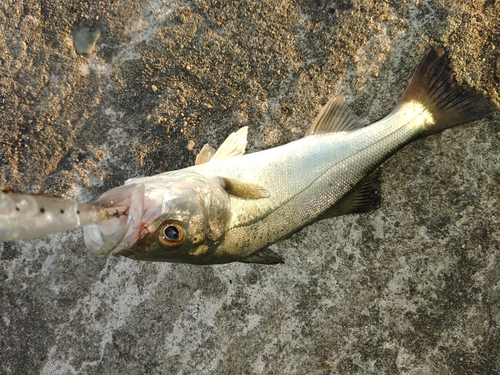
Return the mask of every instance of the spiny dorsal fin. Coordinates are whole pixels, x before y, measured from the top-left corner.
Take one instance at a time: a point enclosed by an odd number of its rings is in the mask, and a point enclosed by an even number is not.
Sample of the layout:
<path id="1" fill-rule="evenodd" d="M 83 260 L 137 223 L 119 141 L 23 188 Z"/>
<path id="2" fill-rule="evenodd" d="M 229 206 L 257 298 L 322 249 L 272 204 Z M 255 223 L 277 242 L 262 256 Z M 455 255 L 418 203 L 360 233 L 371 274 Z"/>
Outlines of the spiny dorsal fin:
<path id="1" fill-rule="evenodd" d="M 345 196 L 319 219 L 320 220 L 327 218 L 350 214 L 370 212 L 380 207 L 381 202 L 380 183 L 380 171 L 377 169 L 365 177 Z"/>
<path id="2" fill-rule="evenodd" d="M 305 135 L 306 136 L 317 134 L 348 131 L 360 128 L 364 126 L 361 122 L 360 119 L 349 110 L 341 98 L 332 98 L 322 109 Z"/>
<path id="3" fill-rule="evenodd" d="M 497 110 L 496 106 L 485 98 L 483 94 L 472 88 L 460 86 L 455 79 L 448 58 L 440 47 L 433 47 L 426 54 L 416 69 L 409 84 L 394 111 L 407 102 L 415 101 L 424 106 L 426 110 L 430 112 L 434 121 L 421 136 L 426 136 L 457 125 L 485 117 Z"/>
<path id="4" fill-rule="evenodd" d="M 196 157 L 195 164 L 196 165 L 202 164 L 207 162 L 211 160 L 215 153 L 215 149 L 208 144 L 205 144 Z"/>
<path id="5" fill-rule="evenodd" d="M 217 150 L 215 154 L 213 155 L 212 160 L 223 160 L 244 154 L 246 147 L 247 143 L 248 127 L 246 126 L 235 132 L 231 133 L 223 143 Z"/>
<path id="6" fill-rule="evenodd" d="M 223 177 L 219 177 L 222 186 L 228 193 L 242 198 L 251 199 L 255 199 L 266 198 L 270 196 L 270 194 L 268 190 L 256 184 Z"/>
<path id="7" fill-rule="evenodd" d="M 267 249 L 261 249 L 244 259 L 240 260 L 240 262 L 248 263 L 269 264 L 283 264 L 284 260 L 279 255 L 272 251 L 266 248 Z"/>

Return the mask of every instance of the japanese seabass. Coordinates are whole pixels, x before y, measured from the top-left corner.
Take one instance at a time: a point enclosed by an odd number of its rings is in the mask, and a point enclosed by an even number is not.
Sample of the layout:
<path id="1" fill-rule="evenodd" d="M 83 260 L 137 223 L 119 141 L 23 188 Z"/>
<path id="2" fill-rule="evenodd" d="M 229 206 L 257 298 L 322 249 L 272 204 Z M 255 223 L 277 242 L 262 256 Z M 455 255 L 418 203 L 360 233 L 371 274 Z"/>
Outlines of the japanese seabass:
<path id="1" fill-rule="evenodd" d="M 226 263 L 235 261 L 270 264 L 281 263 L 282 259 L 268 249 L 269 245 L 285 238 L 317 220 L 346 214 L 367 212 L 379 206 L 380 200 L 376 168 L 392 155 L 410 142 L 453 126 L 485 117 L 495 111 L 496 107 L 475 90 L 459 86 L 454 79 L 447 57 L 440 48 L 432 48 L 423 58 L 398 104 L 386 117 L 364 128 L 339 99 L 329 100 L 303 138 L 280 147 L 245 155 L 247 127 L 230 135 L 217 151 L 206 145 L 197 157 L 195 166 L 154 176 L 127 180 L 124 185 L 106 192 L 90 206 L 61 201 L 46 204 L 41 201 L 31 204 L 12 194 L 0 194 L 0 240 L 14 240 L 84 226 L 85 242 L 89 250 L 96 254 L 115 254 L 141 260 L 207 264 Z M 64 215 L 72 216 L 74 221 L 60 220 Z M 33 205 L 31 215 L 23 215 Z"/>

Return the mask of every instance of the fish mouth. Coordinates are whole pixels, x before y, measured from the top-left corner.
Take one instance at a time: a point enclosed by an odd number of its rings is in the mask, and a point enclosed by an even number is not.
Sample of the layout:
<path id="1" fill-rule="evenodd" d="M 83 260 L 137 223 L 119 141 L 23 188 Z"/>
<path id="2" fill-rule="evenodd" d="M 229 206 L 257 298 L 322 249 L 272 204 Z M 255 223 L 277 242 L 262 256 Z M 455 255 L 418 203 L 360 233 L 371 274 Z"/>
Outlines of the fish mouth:
<path id="1" fill-rule="evenodd" d="M 98 207 L 103 208 L 113 213 L 111 217 L 99 223 L 90 225 L 84 227 L 84 237 L 86 246 L 91 253 L 99 255 L 111 254 L 115 254 L 120 251 L 131 247 L 135 244 L 139 237 L 144 209 L 144 204 L 145 186 L 142 184 L 129 184 L 108 191 L 99 197 L 93 204 Z"/>

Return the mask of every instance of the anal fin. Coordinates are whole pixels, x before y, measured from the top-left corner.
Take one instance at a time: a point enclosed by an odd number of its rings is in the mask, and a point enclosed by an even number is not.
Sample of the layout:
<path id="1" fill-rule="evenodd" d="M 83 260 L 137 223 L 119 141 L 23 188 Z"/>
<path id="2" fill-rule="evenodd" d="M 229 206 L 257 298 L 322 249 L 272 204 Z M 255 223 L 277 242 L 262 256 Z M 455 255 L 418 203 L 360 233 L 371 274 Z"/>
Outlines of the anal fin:
<path id="1" fill-rule="evenodd" d="M 364 178 L 347 194 L 336 204 L 321 216 L 319 220 L 343 215 L 370 212 L 380 207 L 382 199 L 380 191 L 380 170 L 376 169 Z"/>

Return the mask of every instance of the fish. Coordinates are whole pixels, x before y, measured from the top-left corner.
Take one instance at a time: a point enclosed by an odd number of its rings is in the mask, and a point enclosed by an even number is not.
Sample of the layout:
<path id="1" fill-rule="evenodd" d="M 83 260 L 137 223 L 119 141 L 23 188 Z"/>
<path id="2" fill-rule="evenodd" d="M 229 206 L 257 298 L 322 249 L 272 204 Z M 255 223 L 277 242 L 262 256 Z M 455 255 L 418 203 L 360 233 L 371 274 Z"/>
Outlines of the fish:
<path id="1" fill-rule="evenodd" d="M 426 53 L 416 69 L 399 102 L 387 116 L 367 126 L 347 107 L 342 98 L 333 98 L 323 107 L 303 138 L 277 147 L 246 154 L 248 127 L 243 127 L 229 136 L 217 150 L 207 144 L 202 148 L 193 166 L 152 176 L 128 179 L 122 186 L 107 191 L 90 205 L 102 213 L 83 226 L 85 244 L 92 254 L 119 255 L 138 260 L 208 265 L 235 262 L 266 264 L 284 263 L 283 258 L 269 247 L 319 220 L 350 214 L 367 213 L 381 206 L 379 166 L 409 143 L 452 127 L 486 117 L 499 110 L 482 92 L 461 85 L 456 81 L 448 57 L 441 47 L 432 47 Z M 14 240 L 25 228 L 9 236 L 10 226 L 3 226 L 20 212 L 0 213 L 0 241 Z M 48 222 L 46 226 L 57 232 L 62 228 Z"/>

